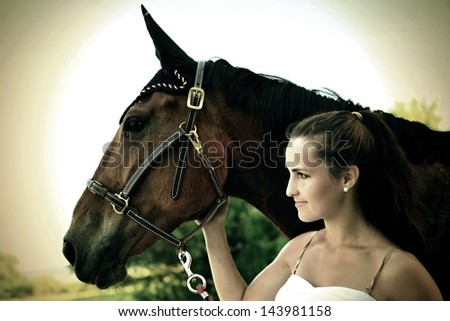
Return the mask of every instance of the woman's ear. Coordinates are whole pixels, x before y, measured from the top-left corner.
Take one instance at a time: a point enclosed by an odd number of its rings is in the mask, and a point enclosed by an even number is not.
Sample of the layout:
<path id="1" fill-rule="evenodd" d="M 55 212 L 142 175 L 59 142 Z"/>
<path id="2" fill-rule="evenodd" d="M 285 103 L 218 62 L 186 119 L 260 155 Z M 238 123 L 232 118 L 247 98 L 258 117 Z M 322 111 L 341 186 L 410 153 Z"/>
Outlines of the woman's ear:
<path id="1" fill-rule="evenodd" d="M 357 182 L 359 177 L 359 168 L 355 165 L 349 165 L 347 169 L 344 176 L 344 183 L 345 187 L 349 188 L 349 189 L 353 187 Z"/>

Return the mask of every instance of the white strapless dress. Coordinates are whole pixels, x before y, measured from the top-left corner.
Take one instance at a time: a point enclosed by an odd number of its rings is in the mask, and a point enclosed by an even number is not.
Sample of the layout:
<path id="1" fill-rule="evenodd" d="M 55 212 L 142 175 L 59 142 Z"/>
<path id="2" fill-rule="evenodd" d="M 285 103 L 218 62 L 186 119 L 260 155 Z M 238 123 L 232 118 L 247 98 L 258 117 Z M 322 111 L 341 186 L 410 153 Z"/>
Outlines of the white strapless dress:
<path id="1" fill-rule="evenodd" d="M 305 279 L 298 275 L 291 275 L 284 285 L 280 289 L 275 297 L 275 301 L 375 301 L 375 299 L 365 292 L 345 287 L 337 286 L 315 287 Z"/>

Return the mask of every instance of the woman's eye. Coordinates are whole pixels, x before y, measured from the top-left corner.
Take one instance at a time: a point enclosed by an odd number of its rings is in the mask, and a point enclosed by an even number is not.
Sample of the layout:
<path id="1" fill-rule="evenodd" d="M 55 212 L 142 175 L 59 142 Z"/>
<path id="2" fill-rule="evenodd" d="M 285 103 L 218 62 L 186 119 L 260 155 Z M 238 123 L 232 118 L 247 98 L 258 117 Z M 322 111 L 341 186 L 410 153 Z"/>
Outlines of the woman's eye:
<path id="1" fill-rule="evenodd" d="M 124 126 L 124 132 L 127 133 L 137 133 L 141 131 L 144 128 L 145 124 L 141 118 L 136 116 L 133 116 L 126 119 Z"/>
<path id="2" fill-rule="evenodd" d="M 298 172 L 297 175 L 298 177 L 304 179 L 310 177 L 310 176 L 300 172 Z"/>

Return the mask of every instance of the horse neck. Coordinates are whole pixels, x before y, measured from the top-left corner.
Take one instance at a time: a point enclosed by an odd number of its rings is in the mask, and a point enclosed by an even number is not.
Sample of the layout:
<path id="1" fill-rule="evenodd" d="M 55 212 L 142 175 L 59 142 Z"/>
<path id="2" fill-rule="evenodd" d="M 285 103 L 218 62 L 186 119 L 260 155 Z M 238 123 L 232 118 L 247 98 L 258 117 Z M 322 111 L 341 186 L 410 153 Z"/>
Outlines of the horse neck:
<path id="1" fill-rule="evenodd" d="M 284 135 L 263 128 L 261 119 L 254 115 L 246 115 L 230 109 L 225 109 L 224 116 L 225 124 L 230 140 L 228 144 L 229 166 L 227 181 L 224 189 L 228 195 L 240 198 L 251 204 L 266 216 L 288 237 L 293 237 L 302 232 L 311 230 L 311 226 L 301 223 L 298 218 L 292 199 L 286 196 L 285 192 L 288 179 L 288 174 L 284 162 L 284 152 L 286 141 Z"/>

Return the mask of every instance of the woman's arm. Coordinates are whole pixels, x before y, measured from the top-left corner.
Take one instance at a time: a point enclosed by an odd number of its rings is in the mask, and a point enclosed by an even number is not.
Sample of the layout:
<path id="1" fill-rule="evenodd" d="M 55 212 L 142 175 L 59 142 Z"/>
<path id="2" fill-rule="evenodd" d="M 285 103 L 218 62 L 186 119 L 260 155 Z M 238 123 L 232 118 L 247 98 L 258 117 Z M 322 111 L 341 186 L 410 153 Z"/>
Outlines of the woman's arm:
<path id="1" fill-rule="evenodd" d="M 386 271 L 380 272 L 379 281 L 383 299 L 390 300 L 397 300 L 406 301 L 411 300 L 415 301 L 432 300 L 442 300 L 442 296 L 439 289 L 431 276 L 424 266 L 419 262 L 415 256 L 410 253 L 402 251 L 395 251 L 384 268 Z"/>
<path id="2" fill-rule="evenodd" d="M 245 282 L 237 269 L 231 254 L 226 235 L 225 228 L 225 218 L 228 207 L 228 202 L 219 209 L 219 211 L 214 218 L 214 219 L 204 226 L 203 230 L 210 266 L 216 290 L 219 296 L 220 300 L 242 300 L 247 286 Z"/>
<path id="3" fill-rule="evenodd" d="M 291 244 L 298 243 L 298 238 L 291 241 L 282 249 L 274 261 L 269 265 L 247 286 L 236 266 L 229 247 L 225 230 L 225 218 L 228 207 L 226 203 L 219 211 L 213 220 L 203 227 L 203 232 L 205 239 L 211 270 L 216 290 L 219 296 L 220 300 L 273 300 L 280 287 L 284 284 L 291 273 L 292 257 L 295 258 L 298 251 L 297 247 Z"/>

